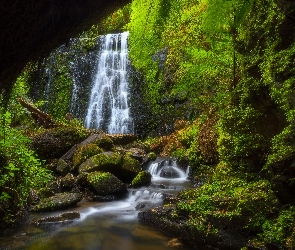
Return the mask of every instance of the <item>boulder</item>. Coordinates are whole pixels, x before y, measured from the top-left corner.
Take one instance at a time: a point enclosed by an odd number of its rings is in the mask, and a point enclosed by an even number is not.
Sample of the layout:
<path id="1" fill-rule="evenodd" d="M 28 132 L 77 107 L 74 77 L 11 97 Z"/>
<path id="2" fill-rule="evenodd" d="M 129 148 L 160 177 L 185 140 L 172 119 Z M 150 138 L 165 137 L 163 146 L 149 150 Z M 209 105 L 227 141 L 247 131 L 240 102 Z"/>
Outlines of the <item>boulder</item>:
<path id="1" fill-rule="evenodd" d="M 143 171 L 142 171 L 138 173 L 136 177 L 132 180 L 132 186 L 134 187 L 138 187 L 146 185 L 152 182 L 151 181 L 152 176 L 149 172 Z"/>
<path id="2" fill-rule="evenodd" d="M 38 218 L 34 220 L 34 223 L 38 225 L 41 224 L 49 223 L 60 222 L 70 221 L 81 218 L 80 217 L 80 213 L 78 212 L 67 212 L 60 214 L 56 216 L 50 216 L 42 218 Z"/>
<path id="3" fill-rule="evenodd" d="M 61 175 L 64 176 L 70 172 L 72 171 L 72 169 L 71 165 L 68 164 L 65 160 L 61 159 L 59 159 L 57 163 L 56 172 L 57 172 Z"/>
<path id="4" fill-rule="evenodd" d="M 108 137 L 112 140 L 115 145 L 126 145 L 134 142 L 138 139 L 136 135 L 132 134 L 108 134 Z"/>
<path id="5" fill-rule="evenodd" d="M 125 184 L 116 177 L 110 173 L 106 172 L 92 172 L 87 175 L 87 181 L 89 186 L 94 190 L 97 195 L 106 195 L 119 194 L 123 194 L 127 192 L 127 189 Z"/>
<path id="6" fill-rule="evenodd" d="M 103 152 L 101 148 L 99 148 L 96 144 L 92 143 L 91 143 L 89 144 L 88 144 L 78 147 L 73 156 L 73 165 L 75 169 L 84 162 L 91 157 L 95 155 L 99 154 Z"/>
<path id="7" fill-rule="evenodd" d="M 142 169 L 138 160 L 134 159 L 130 153 L 128 153 L 123 157 L 122 170 L 122 171 L 116 175 L 119 178 L 125 182 L 126 182 L 130 183 L 138 174 Z"/>
<path id="8" fill-rule="evenodd" d="M 77 179 L 73 174 L 69 173 L 66 176 L 60 179 L 60 186 L 62 191 L 68 191 L 72 190 L 75 186 L 76 180 Z"/>
<path id="9" fill-rule="evenodd" d="M 38 204 L 37 204 L 31 208 L 31 211 L 36 212 L 51 211 L 55 210 L 62 209 L 74 206 L 79 202 L 82 200 L 82 195 L 78 193 L 58 193 L 51 197 L 41 199 Z"/>
<path id="10" fill-rule="evenodd" d="M 59 158 L 65 153 L 74 145 L 80 142 L 87 137 L 89 133 L 86 129 L 82 131 L 75 128 L 76 127 L 64 126 L 58 126 L 60 127 L 45 130 L 44 132 L 33 136 L 32 141 L 30 145 L 32 149 L 36 152 L 41 159 L 46 159 L 46 160 L 50 159 Z"/>
<path id="11" fill-rule="evenodd" d="M 105 152 L 94 156 L 90 158 L 83 163 L 79 166 L 79 172 L 80 174 L 86 172 L 91 173 L 89 172 L 100 171 L 110 172 L 114 174 L 118 171 L 116 170 L 121 168 L 122 158 L 118 153 L 109 152 Z"/>

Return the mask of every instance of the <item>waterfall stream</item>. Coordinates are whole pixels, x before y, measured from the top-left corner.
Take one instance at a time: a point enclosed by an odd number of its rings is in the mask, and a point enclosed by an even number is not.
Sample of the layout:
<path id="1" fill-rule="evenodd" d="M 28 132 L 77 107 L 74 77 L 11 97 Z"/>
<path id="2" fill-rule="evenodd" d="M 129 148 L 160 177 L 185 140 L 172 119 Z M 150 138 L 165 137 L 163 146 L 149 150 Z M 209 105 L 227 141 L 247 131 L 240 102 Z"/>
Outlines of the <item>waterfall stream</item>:
<path id="1" fill-rule="evenodd" d="M 82 202 L 76 207 L 65 211 L 80 211 L 81 218 L 74 221 L 49 223 L 38 226 L 29 222 L 36 218 L 58 215 L 61 211 L 31 215 L 28 223 L 15 229 L 11 236 L 0 234 L 0 249 L 53 250 L 51 249 L 92 250 L 148 250 L 152 249 L 157 250 L 176 249 L 173 244 L 174 240 L 164 235 L 141 223 L 137 217 L 138 212 L 143 209 L 149 209 L 163 204 L 163 197 L 175 194 L 180 190 L 187 188 L 191 185 L 187 178 L 189 168 L 185 171 L 177 166 L 175 160 L 159 158 L 146 168 L 152 175 L 152 182 L 149 186 L 138 188 L 130 188 L 128 194 L 124 199 L 107 202 Z M 179 250 L 188 250 L 189 248 L 181 245 L 176 247 Z"/>
<path id="2" fill-rule="evenodd" d="M 133 133 L 133 121 L 130 115 L 128 100 L 128 87 L 127 76 L 128 54 L 127 42 L 128 32 L 117 34 L 109 34 L 101 37 L 100 42 L 102 47 L 98 57 L 98 67 L 91 92 L 87 114 L 85 121 L 86 128 L 99 128 L 111 134 L 120 133 Z"/>

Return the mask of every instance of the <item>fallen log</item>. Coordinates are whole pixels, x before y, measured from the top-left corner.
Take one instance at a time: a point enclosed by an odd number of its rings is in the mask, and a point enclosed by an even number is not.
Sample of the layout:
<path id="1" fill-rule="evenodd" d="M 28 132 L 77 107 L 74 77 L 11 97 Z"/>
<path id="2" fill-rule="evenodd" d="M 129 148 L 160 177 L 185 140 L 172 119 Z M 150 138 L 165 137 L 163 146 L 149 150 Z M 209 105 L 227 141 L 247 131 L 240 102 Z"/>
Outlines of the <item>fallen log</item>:
<path id="1" fill-rule="evenodd" d="M 20 104 L 30 112 L 33 118 L 38 124 L 39 125 L 47 129 L 50 128 L 57 127 L 59 124 L 48 114 L 42 111 L 35 107 L 31 104 L 21 98 L 17 98 Z"/>

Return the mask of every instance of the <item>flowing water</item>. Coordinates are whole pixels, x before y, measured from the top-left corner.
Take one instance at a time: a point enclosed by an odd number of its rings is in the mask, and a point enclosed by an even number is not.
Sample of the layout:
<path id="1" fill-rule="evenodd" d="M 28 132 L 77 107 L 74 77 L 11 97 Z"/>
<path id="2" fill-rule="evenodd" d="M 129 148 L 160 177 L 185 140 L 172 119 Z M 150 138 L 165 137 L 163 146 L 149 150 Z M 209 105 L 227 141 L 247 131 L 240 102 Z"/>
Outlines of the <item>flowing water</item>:
<path id="1" fill-rule="evenodd" d="M 98 59 L 98 67 L 91 93 L 85 124 L 86 128 L 99 128 L 111 134 L 120 133 L 134 133 L 133 125 L 133 121 L 130 115 L 128 100 L 128 87 L 127 76 L 128 54 L 127 42 L 128 32 L 117 34 L 109 34 L 101 37 L 100 40 L 102 47 Z"/>
<path id="2" fill-rule="evenodd" d="M 190 186 L 190 182 L 187 180 L 188 170 L 186 172 L 177 167 L 175 161 L 164 159 L 159 159 L 151 164 L 148 169 L 152 175 L 152 182 L 150 186 L 136 189 L 130 189 L 128 194 L 125 199 L 108 202 L 80 202 L 77 207 L 66 211 L 80 211 L 81 218 L 71 222 L 47 223 L 38 226 L 30 222 L 37 218 L 56 215 L 62 212 L 53 213 L 31 214 L 28 222 L 16 229 L 0 234 L 0 249 L 5 249 L 52 250 L 56 249 L 67 250 L 83 250 L 87 249 L 92 250 L 152 250 L 178 249 L 182 250 L 190 248 L 180 245 L 179 246 L 177 241 L 166 236 L 145 225 L 138 220 L 137 216 L 139 209 L 154 207 L 162 204 L 163 197 L 166 195 L 176 194 L 179 190 Z"/>

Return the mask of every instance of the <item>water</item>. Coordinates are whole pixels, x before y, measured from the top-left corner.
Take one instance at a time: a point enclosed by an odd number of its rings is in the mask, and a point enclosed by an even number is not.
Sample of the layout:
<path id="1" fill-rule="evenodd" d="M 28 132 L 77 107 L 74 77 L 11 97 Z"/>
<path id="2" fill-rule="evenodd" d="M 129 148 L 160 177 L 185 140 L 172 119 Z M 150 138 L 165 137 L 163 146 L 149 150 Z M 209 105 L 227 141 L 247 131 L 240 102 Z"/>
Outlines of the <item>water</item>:
<path id="1" fill-rule="evenodd" d="M 102 47 L 98 59 L 99 61 L 97 71 L 92 89 L 86 118 L 85 119 L 85 128 L 99 128 L 111 134 L 122 133 L 134 133 L 133 125 L 133 121 L 131 117 L 128 102 L 128 87 L 127 76 L 128 54 L 127 42 L 128 32 L 117 34 L 109 34 L 101 37 L 100 40 Z"/>
<path id="2" fill-rule="evenodd" d="M 81 218 L 72 222 L 49 223 L 38 226 L 30 222 L 37 218 L 56 215 L 61 213 L 61 211 L 53 213 L 31 214 L 27 223 L 20 227 L 4 234 L 0 235 L 0 249 L 55 250 L 53 249 L 68 250 L 66 249 L 77 250 L 150 250 L 181 249 L 179 250 L 191 249 L 178 244 L 177 240 L 168 237 L 143 224 L 138 220 L 137 215 L 140 209 L 154 207 L 162 204 L 162 200 L 165 195 L 176 194 L 179 190 L 190 186 L 190 182 L 186 179 L 188 171 L 181 170 L 177 167 L 175 162 L 170 160 L 158 160 L 147 167 L 152 174 L 152 182 L 150 186 L 136 189 L 130 189 L 127 197 L 119 201 L 105 202 L 83 202 L 73 209 L 65 211 L 80 211 Z M 161 173 L 165 169 L 173 170 L 170 174 L 171 178 L 161 177 Z M 172 174 L 173 173 L 179 173 L 179 178 Z"/>

